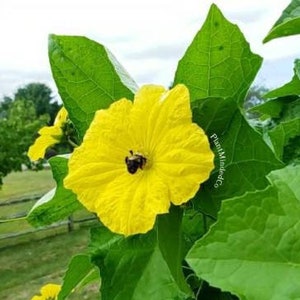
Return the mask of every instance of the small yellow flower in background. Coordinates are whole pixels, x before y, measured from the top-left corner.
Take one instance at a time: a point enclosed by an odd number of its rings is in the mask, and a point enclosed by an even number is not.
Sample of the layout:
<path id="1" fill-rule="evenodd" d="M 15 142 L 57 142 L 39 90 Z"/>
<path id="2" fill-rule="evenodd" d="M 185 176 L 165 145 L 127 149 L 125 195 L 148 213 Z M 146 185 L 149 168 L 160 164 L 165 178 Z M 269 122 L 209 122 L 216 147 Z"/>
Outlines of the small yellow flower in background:
<path id="1" fill-rule="evenodd" d="M 35 143 L 29 148 L 28 153 L 29 158 L 33 161 L 35 161 L 41 158 L 44 158 L 45 153 L 48 147 L 49 147 L 60 142 L 63 135 L 63 127 L 67 120 L 68 115 L 67 111 L 63 106 L 58 113 L 55 119 L 54 124 L 53 126 L 46 126 L 42 128 L 38 132 L 40 136 L 36 139 Z"/>
<path id="2" fill-rule="evenodd" d="M 69 162 L 69 173 L 64 181 L 65 186 L 77 194 L 79 200 L 89 210 L 96 213 L 104 225 L 114 232 L 129 235 L 146 232 L 153 228 L 157 214 L 167 213 L 171 204 L 180 205 L 192 198 L 198 190 L 201 183 L 208 179 L 210 173 L 213 168 L 214 155 L 210 148 L 207 136 L 199 126 L 192 122 L 188 88 L 181 84 L 168 91 L 161 86 L 151 85 L 143 86 L 136 94 L 133 102 L 124 98 L 112 104 L 108 109 L 97 111 L 81 145 L 73 153 Z"/>
<path id="3" fill-rule="evenodd" d="M 61 288 L 61 286 L 56 284 L 48 284 L 44 286 L 43 286 L 40 291 L 41 295 L 39 296 L 35 296 L 30 300 L 56 300 Z"/>

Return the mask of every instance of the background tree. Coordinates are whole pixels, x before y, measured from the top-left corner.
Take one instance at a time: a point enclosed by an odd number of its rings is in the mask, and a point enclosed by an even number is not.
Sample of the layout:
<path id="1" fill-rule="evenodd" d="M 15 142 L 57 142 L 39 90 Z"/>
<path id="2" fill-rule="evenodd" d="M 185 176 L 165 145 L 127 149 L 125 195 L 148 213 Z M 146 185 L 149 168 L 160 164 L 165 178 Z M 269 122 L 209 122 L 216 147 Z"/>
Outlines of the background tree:
<path id="1" fill-rule="evenodd" d="M 50 118 L 50 123 L 52 124 L 58 111 L 60 106 L 53 98 L 51 89 L 43 83 L 30 83 L 23 87 L 18 89 L 14 96 L 14 100 L 23 99 L 23 100 L 32 101 L 34 105 L 37 118 L 45 114 L 49 114 Z"/>
<path id="2" fill-rule="evenodd" d="M 0 103 L 0 186 L 2 183 L 2 178 L 13 171 L 20 171 L 24 165 L 30 168 L 33 166 L 27 155 L 28 148 L 34 141 L 40 128 L 48 124 L 52 124 L 57 112 L 60 107 L 58 103 L 53 100 L 51 89 L 44 84 L 38 83 L 32 83 L 18 89 L 13 98 L 5 97 Z"/>
<path id="3" fill-rule="evenodd" d="M 261 104 L 265 102 L 265 99 L 263 99 L 263 95 L 267 93 L 269 90 L 269 89 L 262 85 L 255 85 L 251 86 L 248 92 L 244 103 L 244 107 L 246 112 L 246 115 L 248 119 L 255 119 L 259 118 L 259 114 L 247 111 L 253 107 Z"/>
<path id="4" fill-rule="evenodd" d="M 7 118 L 8 116 L 8 112 L 12 104 L 13 100 L 12 98 L 5 96 L 2 101 L 1 103 L 0 101 L 0 119 Z"/>

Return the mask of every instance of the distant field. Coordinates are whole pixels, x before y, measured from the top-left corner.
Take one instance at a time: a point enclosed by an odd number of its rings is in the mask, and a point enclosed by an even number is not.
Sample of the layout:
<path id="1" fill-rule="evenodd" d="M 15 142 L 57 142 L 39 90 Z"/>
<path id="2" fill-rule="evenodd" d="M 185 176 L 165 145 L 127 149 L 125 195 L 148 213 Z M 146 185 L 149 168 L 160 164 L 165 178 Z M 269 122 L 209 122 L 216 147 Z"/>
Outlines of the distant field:
<path id="1" fill-rule="evenodd" d="M 47 170 L 35 171 L 29 171 L 17 172 L 9 174 L 8 176 L 4 178 L 3 183 L 2 189 L 0 191 L 0 201 L 5 201 L 17 198 L 20 198 L 33 195 L 45 193 L 55 186 L 55 181 L 53 180 L 51 170 Z"/>
<path id="2" fill-rule="evenodd" d="M 9 245 L 14 245 L 39 239 L 67 231 L 67 225 L 58 228 L 49 229 L 41 231 L 37 231 L 24 219 L 19 218 L 27 215 L 37 200 L 33 200 L 9 205 L 0 206 L 0 249 Z M 34 195 L 41 195 L 47 192 L 56 185 L 55 184 L 50 170 L 43 170 L 38 172 L 26 171 L 18 173 L 13 173 L 6 177 L 3 188 L 0 192 L 0 202 L 10 203 L 13 200 L 26 197 L 30 198 Z M 92 215 L 83 209 L 73 214 L 73 219 L 78 220 L 89 217 Z M 13 220 L 9 222 L 2 222 L 5 220 Z M 22 234 L 27 232 L 32 232 L 32 234 Z"/>
<path id="3" fill-rule="evenodd" d="M 34 196 L 35 195 L 39 196 L 47 192 L 55 186 L 55 181 L 53 180 L 51 170 L 46 169 L 39 171 L 27 171 L 11 173 L 3 180 L 3 185 L 0 191 L 0 202 L 9 202 L 13 200 Z M 23 214 L 27 214 L 34 204 L 34 200 L 29 202 L 21 203 L 8 206 L 0 206 L 0 221 L 4 219 L 17 217 Z M 4 223 L 0 223 L 0 238 L 4 235 L 21 231 L 30 230 L 31 227 L 26 220 L 21 220 L 19 221 Z M 0 239 L 0 249 L 6 242 Z"/>
<path id="4" fill-rule="evenodd" d="M 51 170 L 47 169 L 48 170 L 34 171 L 28 171 L 18 172 L 12 173 L 5 177 L 3 181 L 4 183 L 0 192 L 0 201 L 7 201 L 13 199 L 42 194 L 48 191 L 55 186 L 55 181 L 53 180 Z"/>

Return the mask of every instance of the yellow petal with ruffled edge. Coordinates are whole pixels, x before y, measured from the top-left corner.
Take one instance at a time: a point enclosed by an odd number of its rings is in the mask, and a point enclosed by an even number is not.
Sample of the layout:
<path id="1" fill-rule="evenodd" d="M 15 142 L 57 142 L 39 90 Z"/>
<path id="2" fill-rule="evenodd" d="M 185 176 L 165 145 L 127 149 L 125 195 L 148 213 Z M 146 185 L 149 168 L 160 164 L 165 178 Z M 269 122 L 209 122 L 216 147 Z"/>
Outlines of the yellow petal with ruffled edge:
<path id="1" fill-rule="evenodd" d="M 43 158 L 48 147 L 60 142 L 61 137 L 63 133 L 62 129 L 54 126 L 50 126 L 52 127 L 45 127 L 41 128 L 39 132 L 40 136 L 36 139 L 34 143 L 29 149 L 27 154 L 32 161 L 35 161 L 41 158 Z"/>
<path id="2" fill-rule="evenodd" d="M 47 284 L 41 288 L 41 295 L 39 296 L 35 296 L 30 300 L 56 300 L 59 293 L 61 289 L 61 286 L 56 284 Z"/>
<path id="3" fill-rule="evenodd" d="M 163 213 L 167 213 L 171 203 L 178 205 L 186 202 L 195 195 L 201 183 L 207 179 L 213 167 L 214 154 L 209 147 L 208 140 L 202 129 L 192 122 L 188 89 L 183 85 L 178 85 L 168 92 L 162 86 L 148 85 L 141 88 L 135 96 L 134 102 L 124 99 L 115 102 L 106 110 L 98 111 L 88 130 L 80 147 L 76 148 L 69 161 L 69 173 L 64 182 L 65 186 L 77 194 L 78 198 L 89 210 L 96 212 L 102 222 L 112 231 L 126 235 L 146 232 L 153 228 L 156 216 Z M 124 158 L 131 156 L 130 151 L 146 158 L 146 163 L 133 174 L 129 174 Z"/>
<path id="4" fill-rule="evenodd" d="M 58 113 L 55 119 L 54 124 L 53 126 L 46 126 L 42 128 L 38 132 L 40 136 L 36 139 L 34 143 L 29 149 L 27 154 L 29 158 L 33 161 L 35 161 L 41 158 L 44 158 L 47 148 L 55 144 L 59 143 L 63 135 L 63 131 L 62 128 L 67 119 L 68 115 L 67 111 L 63 106 Z"/>
<path id="5" fill-rule="evenodd" d="M 213 163 L 214 155 L 210 148 L 207 136 L 201 128 L 192 122 L 192 116 L 190 107 L 189 92 L 185 85 L 180 84 L 169 91 L 165 91 L 162 87 L 152 86 L 146 86 L 141 88 L 137 93 L 131 115 L 133 127 L 137 129 L 133 132 L 137 135 L 138 140 L 144 140 L 144 145 L 146 145 L 148 155 L 152 158 L 153 167 L 157 173 L 169 187 L 170 196 L 170 200 L 173 204 L 178 205 L 186 202 L 193 197 L 199 188 L 199 184 L 208 179 L 210 173 L 214 166 Z M 156 101 L 152 99 L 150 95 L 155 95 Z"/>

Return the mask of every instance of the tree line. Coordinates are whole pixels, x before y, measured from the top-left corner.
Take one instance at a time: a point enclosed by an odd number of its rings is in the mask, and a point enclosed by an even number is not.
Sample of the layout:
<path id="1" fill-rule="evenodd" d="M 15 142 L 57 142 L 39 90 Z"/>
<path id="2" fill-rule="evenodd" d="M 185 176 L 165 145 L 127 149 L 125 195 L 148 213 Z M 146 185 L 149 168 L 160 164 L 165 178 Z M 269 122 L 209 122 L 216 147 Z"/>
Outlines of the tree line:
<path id="1" fill-rule="evenodd" d="M 1 187 L 3 177 L 13 171 L 21 171 L 23 166 L 30 168 L 38 168 L 39 164 L 33 164 L 27 156 L 27 151 L 29 147 L 34 141 L 40 128 L 46 125 L 52 125 L 56 115 L 61 106 L 53 96 L 51 89 L 46 85 L 42 83 L 31 83 L 20 88 L 15 92 L 13 97 L 4 96 L 0 101 L 0 185 Z"/>

